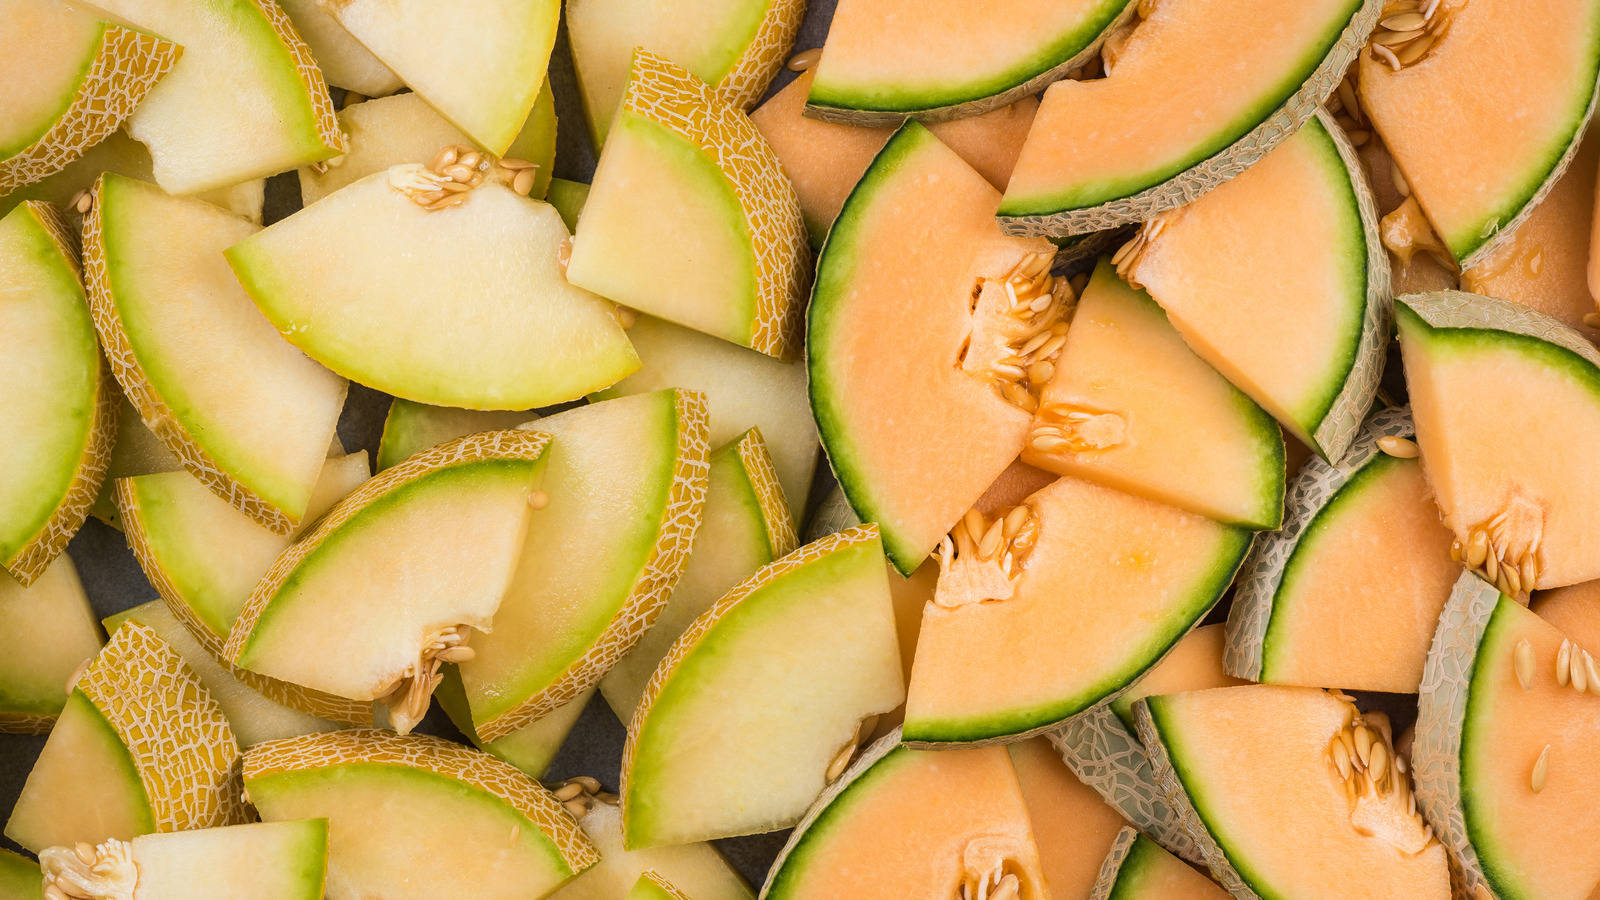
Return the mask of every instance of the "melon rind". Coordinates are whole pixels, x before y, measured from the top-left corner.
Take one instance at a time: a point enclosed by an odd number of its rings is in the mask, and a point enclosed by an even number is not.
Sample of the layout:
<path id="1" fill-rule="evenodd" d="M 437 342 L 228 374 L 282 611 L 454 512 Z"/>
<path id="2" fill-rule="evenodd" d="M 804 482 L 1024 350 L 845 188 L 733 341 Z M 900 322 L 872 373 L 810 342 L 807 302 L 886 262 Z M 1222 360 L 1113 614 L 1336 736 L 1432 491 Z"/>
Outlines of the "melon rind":
<path id="1" fill-rule="evenodd" d="M 1124 827 L 1118 833 L 1100 869 L 1089 900 L 1110 900 L 1120 877 L 1122 867 L 1140 836 L 1140 832 L 1133 827 Z"/>
<path id="2" fill-rule="evenodd" d="M 654 871 L 645 871 L 640 877 L 638 881 L 628 895 L 628 900 L 692 900 L 687 895 L 677 889 Z"/>
<path id="3" fill-rule="evenodd" d="M 1600 351 L 1579 332 L 1550 316 L 1526 306 L 1509 301 L 1455 290 L 1446 290 L 1428 293 L 1404 295 L 1396 298 L 1396 302 L 1403 305 L 1432 329 L 1490 329 L 1510 332 L 1553 344 L 1578 356 L 1600 370 Z"/>
<path id="4" fill-rule="evenodd" d="M 805 0 L 767 0 L 765 12 L 754 36 L 730 69 L 712 88 L 720 100 L 740 109 L 746 109 L 763 97 L 792 46 L 804 18 L 807 5 Z"/>

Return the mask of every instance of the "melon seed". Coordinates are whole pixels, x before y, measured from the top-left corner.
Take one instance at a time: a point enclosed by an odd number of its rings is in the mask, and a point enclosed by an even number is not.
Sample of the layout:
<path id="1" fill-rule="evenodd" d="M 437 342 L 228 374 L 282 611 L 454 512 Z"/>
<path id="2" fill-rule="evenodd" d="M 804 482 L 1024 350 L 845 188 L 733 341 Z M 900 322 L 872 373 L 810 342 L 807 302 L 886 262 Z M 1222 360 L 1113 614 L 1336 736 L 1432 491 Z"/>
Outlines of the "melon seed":
<path id="1" fill-rule="evenodd" d="M 1520 639 L 1514 647 L 1513 656 L 1513 665 L 1516 677 L 1523 690 L 1531 689 L 1535 660 L 1534 652 L 1530 643 L 1525 639 Z"/>
<path id="2" fill-rule="evenodd" d="M 1532 769 L 1530 785 L 1533 792 L 1538 793 L 1542 791 L 1547 781 L 1549 766 L 1550 745 L 1546 743 Z"/>
<path id="3" fill-rule="evenodd" d="M 1564 687 L 1570 683 L 1571 658 L 1572 645 L 1569 640 L 1563 639 L 1556 657 L 1556 678 L 1558 685 Z"/>
<path id="4" fill-rule="evenodd" d="M 1415 442 L 1405 437 L 1391 435 L 1387 435 L 1380 438 L 1377 443 L 1378 448 L 1384 453 L 1389 456 L 1402 459 L 1414 459 L 1420 455 L 1420 450 Z"/>

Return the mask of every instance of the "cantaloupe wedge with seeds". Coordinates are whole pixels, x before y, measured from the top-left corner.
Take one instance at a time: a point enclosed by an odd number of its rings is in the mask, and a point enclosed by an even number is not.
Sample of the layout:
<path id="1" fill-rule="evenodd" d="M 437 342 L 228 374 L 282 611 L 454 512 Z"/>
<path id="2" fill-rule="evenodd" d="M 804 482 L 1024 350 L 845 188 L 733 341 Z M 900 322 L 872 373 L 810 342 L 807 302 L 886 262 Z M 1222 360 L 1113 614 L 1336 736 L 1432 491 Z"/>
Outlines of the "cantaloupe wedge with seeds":
<path id="1" fill-rule="evenodd" d="M 244 790 L 265 821 L 318 817 L 329 820 L 328 896 L 335 897 L 374 897 L 468 896 L 493 900 L 545 896 L 599 859 L 595 849 L 555 798 L 531 778 L 486 754 L 436 738 L 372 730 L 349 730 L 291 738 L 259 745 L 244 754 Z"/>
<path id="2" fill-rule="evenodd" d="M 806 236 L 796 196 L 777 160 L 742 111 L 717 97 L 707 85 L 669 60 L 638 49 L 611 135 L 600 158 L 566 270 L 569 281 L 617 302 L 776 357 L 789 357 L 798 349 L 800 320 L 808 277 Z"/>
<path id="3" fill-rule="evenodd" d="M 1592 581 L 1536 593 L 1529 604 L 1532 610 L 1568 638 L 1585 647 L 1600 647 L 1600 581 Z"/>
<path id="4" fill-rule="evenodd" d="M 473 724 L 471 709 L 457 670 L 453 667 L 443 670 L 443 678 L 433 696 L 454 726 L 476 747 L 512 765 L 535 779 L 543 777 L 595 692 L 594 687 L 584 691 L 563 706 L 543 715 L 529 724 L 493 740 L 483 740 L 477 734 Z"/>
<path id="5" fill-rule="evenodd" d="M 13 649 L 0 660 L 0 733 L 47 734 L 67 699 L 69 678 L 101 648 L 101 635 L 71 559 L 59 556 L 26 588 L 0 572 L 0 634 L 10 637 Z"/>
<path id="6" fill-rule="evenodd" d="M 1006 745 L 1026 807 L 1045 880 L 1054 898 L 1086 898 L 1095 882 L 1102 861 L 1125 821 L 1121 815 L 1074 775 L 1046 739 L 1039 737 Z"/>
<path id="7" fill-rule="evenodd" d="M 647 872 L 654 872 L 696 900 L 753 900 L 754 891 L 712 844 L 699 842 L 645 849 L 631 850 L 624 847 L 622 812 L 615 802 L 599 798 L 580 819 L 580 825 L 602 855 L 600 861 L 552 896 L 552 900 L 611 900 L 618 897 Z"/>
<path id="8" fill-rule="evenodd" d="M 1269 0 L 1189 0 L 1151 4 L 1115 58 L 1109 77 L 1090 81 L 1060 80 L 1047 90 L 1000 207 L 1003 227 L 1019 233 L 1069 235 L 1086 233 L 1141 220 L 1191 201 L 1245 170 L 1298 128 L 1340 81 L 1380 13 L 1378 0 L 1319 0 L 1286 6 Z M 1221 69 L 1231 74 L 1225 81 L 1213 77 Z"/>
<path id="9" fill-rule="evenodd" d="M 79 271 L 75 243 L 55 209 L 41 202 L 27 202 L 0 220 L 0 326 L 10 349 L 0 357 L 0 395 L 8 399 L 0 409 L 0 465 L 8 474 L 0 484 L 0 566 L 25 586 L 42 573 L 80 527 L 100 489 L 116 432 L 117 395 L 99 352 Z"/>
<path id="10" fill-rule="evenodd" d="M 1226 900 L 1230 894 L 1189 865 L 1166 851 L 1159 843 L 1131 828 L 1124 828 L 1118 835 L 1089 896 L 1093 900 Z"/>
<path id="11" fill-rule="evenodd" d="M 537 418 L 537 414 L 526 411 L 489 411 L 433 406 L 396 398 L 391 404 L 385 418 L 376 461 L 376 468 L 380 471 L 392 467 L 412 455 L 448 440 L 480 432 L 513 428 Z"/>
<path id="12" fill-rule="evenodd" d="M 119 629 L 76 681 L 61 714 L 28 778 L 5 826 L 5 836 L 35 853 L 45 847 L 116 838 L 125 840 L 140 834 L 213 827 L 243 821 L 236 783 L 239 748 L 219 706 L 175 651 L 146 627 L 131 623 Z"/>
<path id="13" fill-rule="evenodd" d="M 6 849 L 0 849 L 0 895 L 9 900 L 38 900 L 41 896 L 41 871 L 37 861 Z"/>
<path id="14" fill-rule="evenodd" d="M 128 841 L 110 839 L 90 848 L 63 846 L 48 848 L 39 853 L 45 889 L 55 892 L 50 896 L 143 900 L 213 900 L 224 896 L 233 900 L 322 900 L 328 859 L 328 825 L 326 819 L 303 819 L 269 823 L 255 823 L 174 833 L 140 835 Z"/>
<path id="15" fill-rule="evenodd" d="M 371 97 L 382 97 L 393 93 L 404 86 L 403 80 L 368 50 L 327 11 L 320 0 L 280 0 L 280 5 L 310 49 L 328 84 Z"/>

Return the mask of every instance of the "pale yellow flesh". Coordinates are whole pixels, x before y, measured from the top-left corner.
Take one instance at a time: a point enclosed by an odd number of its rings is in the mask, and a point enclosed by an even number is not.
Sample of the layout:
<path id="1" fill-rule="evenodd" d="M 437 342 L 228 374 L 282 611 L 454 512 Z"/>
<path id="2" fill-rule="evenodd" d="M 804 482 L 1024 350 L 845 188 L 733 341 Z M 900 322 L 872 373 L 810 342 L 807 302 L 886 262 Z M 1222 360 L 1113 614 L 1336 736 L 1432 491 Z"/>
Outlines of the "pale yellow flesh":
<path id="1" fill-rule="evenodd" d="M 749 886 L 711 844 L 699 842 L 640 850 L 627 850 L 623 844 L 621 812 L 617 806 L 602 803 L 597 805 L 579 821 L 600 854 L 600 861 L 553 895 L 550 900 L 614 900 L 623 896 L 645 871 L 654 871 L 695 900 L 748 900 L 754 896 Z"/>
<path id="2" fill-rule="evenodd" d="M 57 710 L 67 697 L 66 684 L 70 675 L 99 649 L 101 641 L 97 625 L 70 559 L 64 555 L 57 557 L 27 589 L 0 572 L 0 634 L 13 636 L 14 643 L 0 658 L 0 701 L 0 721 L 9 712 L 48 714 Z M 53 708 L 36 708 L 37 703 L 53 700 Z"/>
<path id="3" fill-rule="evenodd" d="M 0 95 L 0 158 L 11 155 L 8 150 L 22 150 L 45 132 L 73 100 L 82 76 L 98 51 L 105 23 L 87 12 L 49 0 L 9 0 L 5 11 L 6 27 L 8 50 L 0 60 L 0 83 L 7 87 Z"/>
<path id="4" fill-rule="evenodd" d="M 132 857 L 139 873 L 134 900 L 307 900 L 321 897 L 327 846 L 316 823 L 299 820 L 241 825 L 139 836 L 131 842 Z"/>
<path id="5" fill-rule="evenodd" d="M 108 725 L 83 714 L 80 695 L 61 715 L 28 776 L 5 828 L 5 836 L 32 851 L 84 841 L 96 842 L 110 837 L 127 840 L 146 828 L 150 813 L 144 785 L 123 779 L 128 770 L 126 752 L 113 735 L 107 742 Z"/>
<path id="6" fill-rule="evenodd" d="M 278 0 L 312 51 L 329 84 L 373 97 L 391 94 L 403 86 L 402 80 L 363 46 L 328 13 L 320 0 Z"/>

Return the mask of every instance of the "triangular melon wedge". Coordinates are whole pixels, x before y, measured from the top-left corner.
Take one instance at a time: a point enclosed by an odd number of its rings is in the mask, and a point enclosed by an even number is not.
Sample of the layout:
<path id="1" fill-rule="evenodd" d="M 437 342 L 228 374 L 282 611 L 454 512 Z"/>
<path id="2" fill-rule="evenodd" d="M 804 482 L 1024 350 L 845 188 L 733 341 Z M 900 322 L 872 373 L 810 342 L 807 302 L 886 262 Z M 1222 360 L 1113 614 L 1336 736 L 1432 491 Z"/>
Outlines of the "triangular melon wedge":
<path id="1" fill-rule="evenodd" d="M 644 848 L 774 830 L 792 825 L 855 751 L 864 720 L 892 710 L 903 698 L 901 666 L 881 544 L 871 525 L 846 530 L 808 545 L 766 567 L 723 597 L 682 635 L 652 677 L 630 724 L 623 757 L 621 798 L 626 846 Z"/>
<path id="2" fill-rule="evenodd" d="M 0 195 L 55 173 L 116 130 L 121 123 L 177 61 L 184 49 L 164 38 L 97 17 L 93 11 L 50 0 L 12 0 L 6 10 L 8 34 L 15 38 L 0 67 L 0 82 L 8 86 L 0 105 Z"/>
<path id="3" fill-rule="evenodd" d="M 420 454 L 370 480 L 336 504 L 309 534 L 280 554 L 255 588 L 234 622 L 222 655 L 228 662 L 260 674 L 352 700 L 383 701 L 397 730 L 404 732 L 423 718 L 442 663 L 468 658 L 473 629 L 486 631 L 511 580 L 545 463 L 549 435 L 525 431 L 495 431 L 458 439 Z"/>
<path id="4" fill-rule="evenodd" d="M 220 250 L 257 230 L 255 225 L 202 202 L 168 195 L 153 185 L 108 173 L 98 180 L 84 228 L 84 269 L 96 329 L 117 380 L 152 432 L 208 487 L 273 530 L 286 534 L 301 518 L 330 443 L 345 396 L 346 383 L 286 344 L 254 307 L 226 267 Z"/>
<path id="5" fill-rule="evenodd" d="M 241 285 L 282 337 L 328 367 L 360 383 L 421 403 L 482 409 L 523 409 L 570 400 L 612 383 L 638 368 L 638 361 L 608 304 L 564 281 L 557 257 L 569 235 L 554 208 L 527 198 L 493 178 L 452 197 L 465 198 L 455 205 L 424 205 L 434 186 L 451 179 L 413 162 L 369 176 L 228 248 L 225 255 Z"/>
<path id="6" fill-rule="evenodd" d="M 328 823 L 324 818 L 276 822 L 247 824 L 174 833 L 141 835 L 129 841 L 110 839 L 91 848 L 63 846 L 48 848 L 40 853 L 45 889 L 59 892 L 51 896 L 114 900 L 322 900 L 328 855 Z"/>
<path id="7" fill-rule="evenodd" d="M 279 0 L 280 5 L 312 52 L 329 85 L 360 93 L 370 97 L 382 97 L 393 93 L 404 86 L 403 80 L 368 50 L 338 22 L 319 0 Z"/>
<path id="8" fill-rule="evenodd" d="M 36 861 L 7 849 L 0 848 L 0 896 L 10 900 L 41 900 L 41 870 Z"/>
<path id="9" fill-rule="evenodd" d="M 0 357 L 0 431 L 0 469 L 8 473 L 0 482 L 0 566 L 25 585 L 41 574 L 81 525 L 101 486 L 116 432 L 117 397 L 100 355 L 79 271 L 75 242 L 55 209 L 41 202 L 27 202 L 0 220 L 0 329 L 8 349 Z"/>
<path id="10" fill-rule="evenodd" d="M 516 767 L 531 777 L 542 778 L 547 772 L 570 732 L 575 727 L 596 689 L 591 687 L 564 705 L 544 715 L 525 726 L 493 740 L 482 740 L 473 726 L 471 709 L 458 672 L 454 667 L 443 671 L 443 678 L 433 696 L 454 726 L 476 747 Z"/>
<path id="11" fill-rule="evenodd" d="M 391 404 L 385 418 L 377 455 L 376 468 L 380 471 L 394 466 L 413 454 L 455 438 L 486 431 L 509 429 L 538 418 L 536 413 L 524 411 L 489 411 L 433 406 L 396 398 Z"/>
<path id="12" fill-rule="evenodd" d="M 561 11 L 558 0 L 477 0 L 452 5 L 446 18 L 430 0 L 326 0 L 322 7 L 405 83 L 492 154 L 504 155 L 532 110 L 548 66 Z"/>
<path id="13" fill-rule="evenodd" d="M 0 572 L 0 633 L 10 641 L 11 649 L 0 660 L 0 733 L 47 734 L 67 699 L 69 678 L 101 648 L 101 635 L 71 559 L 61 556 L 51 563 L 31 585 L 25 587 Z"/>
<path id="14" fill-rule="evenodd" d="M 1186 345 L 1161 308 L 1146 294 L 1123 282 L 1109 263 L 1102 260 L 1085 288 L 1051 378 L 1044 386 L 1023 461 L 1045 470 L 1086 478 L 1229 523 L 1258 530 L 1275 530 L 1282 521 L 1285 474 L 1285 446 L 1278 424 L 1250 398 L 1227 381 Z"/>
<path id="15" fill-rule="evenodd" d="M 1090 900 L 1227 900 L 1231 895 L 1212 881 L 1178 858 L 1167 852 L 1159 843 L 1131 828 L 1124 828 L 1118 835 L 1114 844 L 1104 861 L 1100 874 L 1090 893 Z"/>
<path id="16" fill-rule="evenodd" d="M 329 830 L 328 891 L 329 897 L 397 897 L 454 896 L 501 900 L 544 896 L 599 859 L 594 847 L 551 794 L 526 775 L 488 755 L 438 738 L 373 730 L 351 730 L 304 736 L 258 745 L 244 754 L 244 791 L 266 822 L 313 817 L 327 818 Z"/>
<path id="17" fill-rule="evenodd" d="M 1456 291 L 1400 297 L 1396 309 L 1407 383 L 1425 472 L 1446 524 L 1457 537 L 1452 552 L 1512 595 L 1594 579 L 1600 572 L 1600 471 L 1588 462 L 1586 450 L 1600 440 L 1600 352 L 1577 333 L 1545 315 L 1509 302 Z"/>
<path id="18" fill-rule="evenodd" d="M 601 854 L 600 861 L 553 895 L 551 900 L 615 900 L 648 872 L 667 880 L 695 900 L 754 900 L 754 891 L 712 844 L 699 842 L 630 851 L 624 846 L 622 813 L 614 798 L 596 798 L 580 818 L 580 824 Z"/>
<path id="19" fill-rule="evenodd" d="M 1121 44 L 1104 79 L 1056 81 L 1046 92 L 1000 208 L 1003 227 L 1016 233 L 1067 235 L 1083 234 L 1141 220 L 1191 201 L 1247 169 L 1308 119 L 1343 77 L 1380 13 L 1380 0 L 1311 0 L 1285 5 L 1277 0 L 1173 0 L 1140 5 L 1141 18 Z"/>
<path id="20" fill-rule="evenodd" d="M 1385 719 L 1363 715 L 1344 697 L 1312 688 L 1250 685 L 1149 697 L 1134 707 L 1140 735 L 1150 752 L 1159 781 L 1179 808 L 1213 875 L 1237 898 L 1304 898 L 1399 897 L 1440 900 L 1451 897 L 1448 856 L 1412 803 L 1409 771 L 1395 752 Z"/>
<path id="21" fill-rule="evenodd" d="M 1076 778 L 1045 738 L 1039 737 L 1006 745 L 1026 807 L 1045 879 L 1054 898 L 1086 898 L 1095 881 L 1102 861 L 1125 822 L 1121 815 L 1085 784 Z"/>
<path id="22" fill-rule="evenodd" d="M 26 781 L 5 828 L 6 837 L 35 852 L 46 847 L 116 838 L 125 840 L 140 834 L 212 827 L 244 820 L 237 795 L 238 744 L 218 704 L 176 652 L 148 628 L 131 622 L 119 630 L 76 680 L 63 711 Z"/>
<path id="23" fill-rule="evenodd" d="M 171 193 L 186 194 L 233 185 L 334 156 L 346 149 L 332 101 L 316 61 L 282 9 L 272 0 L 99 0 L 98 6 L 140 28 L 162 35 L 183 46 L 183 55 L 127 121 L 130 135 L 150 148 L 156 182 Z"/>
<path id="24" fill-rule="evenodd" d="M 680 891 L 665 879 L 653 872 L 646 872 L 640 876 L 626 896 L 626 900 L 693 900 L 687 895 Z"/>
<path id="25" fill-rule="evenodd" d="M 1378 386 L 1388 339 L 1389 259 L 1379 236 L 1377 213 L 1354 150 L 1328 114 L 1320 113 L 1243 174 L 1190 204 L 1152 219 L 1118 258 L 1118 271 L 1157 300 L 1191 349 L 1278 419 L 1293 435 L 1329 460 L 1340 460 L 1355 434 Z"/>
<path id="26" fill-rule="evenodd" d="M 774 155 L 741 110 L 718 98 L 708 86 L 669 60 L 636 49 L 622 103 L 598 165 L 565 273 L 572 283 L 627 306 L 656 315 L 773 356 L 790 357 L 799 347 L 799 327 L 809 273 L 806 235 L 795 193 Z"/>
<path id="27" fill-rule="evenodd" d="M 665 390 L 581 407 L 532 423 L 554 437 L 541 490 L 548 502 L 533 513 L 525 541 L 518 540 L 516 568 L 496 617 L 495 632 L 474 643 L 475 656 L 458 666 L 477 736 L 486 742 L 501 738 L 564 706 L 593 685 L 654 623 L 678 581 L 697 531 L 707 486 L 706 408 L 703 396 L 687 391 Z"/>

